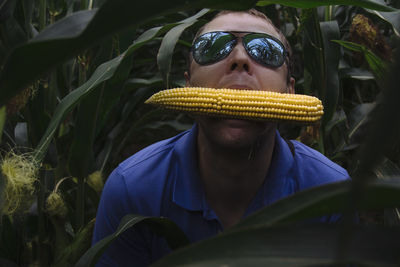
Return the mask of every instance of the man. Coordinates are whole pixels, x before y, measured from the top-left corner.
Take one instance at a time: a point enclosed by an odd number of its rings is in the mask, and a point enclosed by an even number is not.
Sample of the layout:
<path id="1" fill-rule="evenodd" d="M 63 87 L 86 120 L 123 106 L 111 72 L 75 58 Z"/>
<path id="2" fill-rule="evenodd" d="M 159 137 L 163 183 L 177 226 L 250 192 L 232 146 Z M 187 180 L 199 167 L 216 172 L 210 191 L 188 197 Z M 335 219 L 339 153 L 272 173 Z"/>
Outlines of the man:
<path id="1" fill-rule="evenodd" d="M 192 242 L 212 236 L 234 225 L 253 212 L 280 199 L 303 189 L 326 183 L 348 179 L 348 175 L 346 171 L 317 152 L 295 141 L 289 142 L 282 139 L 276 129 L 276 123 L 231 119 L 222 119 L 204 116 L 197 116 L 195 126 L 190 130 L 170 139 L 159 142 L 144 149 L 122 163 L 110 176 L 104 189 L 98 212 L 94 237 L 94 243 L 114 232 L 122 217 L 127 214 L 136 214 L 167 217 L 176 222 Z M 222 12 L 200 30 L 192 48 L 189 72 L 185 73 L 187 86 L 193 86 L 261 90 L 294 93 L 294 79 L 290 76 L 289 59 L 286 55 L 290 48 L 283 36 L 264 15 L 254 10 L 246 12 Z M 130 231 L 112 244 L 100 261 L 99 266 L 145 266 L 168 253 L 169 249 L 165 241 L 144 227 Z M 250 41 L 257 41 L 257 47 L 269 50 L 272 46 L 278 49 L 276 54 L 261 57 L 259 52 L 248 52 Z M 334 216 L 317 219 L 321 222 L 334 222 L 338 218 Z M 256 38 L 250 33 L 262 33 L 260 38 Z M 224 45 L 215 46 L 217 40 Z M 220 39 L 221 35 L 228 39 Z M 211 47 L 208 51 L 205 47 Z"/>

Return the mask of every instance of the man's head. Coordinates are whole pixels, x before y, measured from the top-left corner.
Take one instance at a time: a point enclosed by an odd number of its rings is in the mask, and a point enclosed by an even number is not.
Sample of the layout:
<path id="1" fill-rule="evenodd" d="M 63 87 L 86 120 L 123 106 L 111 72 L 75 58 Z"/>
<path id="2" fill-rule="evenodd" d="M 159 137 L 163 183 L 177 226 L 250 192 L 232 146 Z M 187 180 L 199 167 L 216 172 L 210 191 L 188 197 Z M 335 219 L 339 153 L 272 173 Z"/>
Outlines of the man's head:
<path id="1" fill-rule="evenodd" d="M 282 42 L 288 51 L 290 51 L 289 45 L 280 31 L 263 14 L 253 10 L 246 12 L 238 12 L 224 11 L 220 13 L 200 30 L 197 36 L 217 31 L 230 32 L 243 32 L 238 34 L 237 43 L 229 49 L 229 53 L 221 52 L 228 55 L 217 61 L 214 61 L 210 64 L 200 64 L 191 58 L 189 72 L 185 72 L 186 86 L 192 86 L 218 88 L 228 88 L 241 89 L 264 90 L 289 93 L 294 93 L 294 79 L 290 77 L 288 59 L 281 65 L 270 67 L 256 61 L 253 56 L 249 55 L 242 43 L 242 37 L 249 33 L 260 33 L 272 36 L 272 39 L 278 39 L 277 45 Z M 196 119 L 199 124 L 200 134 L 216 145 L 222 146 L 226 148 L 245 148 L 250 146 L 268 132 L 273 134 L 276 124 L 239 120 L 226 120 L 216 119 L 204 116 L 199 116 Z"/>
<path id="2" fill-rule="evenodd" d="M 291 51 L 290 45 L 285 37 L 279 29 L 273 25 L 270 19 L 260 12 L 254 9 L 249 9 L 251 10 L 238 12 L 232 11 L 221 11 L 208 23 L 199 29 L 195 36 L 194 41 L 201 35 L 215 31 L 238 31 L 239 28 L 243 32 L 253 32 L 270 34 L 278 40 L 283 45 L 286 52 L 284 68 L 286 68 L 286 81 L 289 88 L 286 92 L 293 92 L 293 88 L 294 81 L 291 76 L 292 63 L 290 59 Z M 187 81 L 187 85 L 190 85 L 191 75 L 196 69 L 196 61 L 193 60 L 193 49 L 189 55 L 189 68 L 185 75 Z M 251 88 L 254 89 L 271 90 L 278 91 L 274 88 L 269 88 L 265 87 L 263 88 Z M 237 46 L 243 46 L 243 43 L 238 42 Z M 226 61 L 229 56 L 220 61 Z M 212 70 L 213 65 L 208 68 L 207 69 Z M 216 67 L 221 67 L 220 64 L 216 64 Z M 252 66 L 246 65 L 243 66 L 246 68 Z M 240 37 L 246 34 L 238 34 Z M 254 62 L 254 58 L 250 58 Z"/>

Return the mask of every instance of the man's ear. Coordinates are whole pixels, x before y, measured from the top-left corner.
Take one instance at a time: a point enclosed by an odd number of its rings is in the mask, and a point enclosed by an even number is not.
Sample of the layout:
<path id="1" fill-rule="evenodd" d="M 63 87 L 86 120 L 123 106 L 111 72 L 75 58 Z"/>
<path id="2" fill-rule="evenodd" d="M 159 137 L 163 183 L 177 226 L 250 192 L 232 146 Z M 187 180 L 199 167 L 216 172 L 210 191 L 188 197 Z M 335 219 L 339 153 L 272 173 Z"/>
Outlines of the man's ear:
<path id="1" fill-rule="evenodd" d="M 291 77 L 289 82 L 288 85 L 287 89 L 287 93 L 294 94 L 295 92 L 295 79 L 292 77 Z"/>
<path id="2" fill-rule="evenodd" d="M 190 85 L 190 74 L 186 71 L 185 70 L 184 75 L 186 83 L 186 86 L 189 87 Z"/>

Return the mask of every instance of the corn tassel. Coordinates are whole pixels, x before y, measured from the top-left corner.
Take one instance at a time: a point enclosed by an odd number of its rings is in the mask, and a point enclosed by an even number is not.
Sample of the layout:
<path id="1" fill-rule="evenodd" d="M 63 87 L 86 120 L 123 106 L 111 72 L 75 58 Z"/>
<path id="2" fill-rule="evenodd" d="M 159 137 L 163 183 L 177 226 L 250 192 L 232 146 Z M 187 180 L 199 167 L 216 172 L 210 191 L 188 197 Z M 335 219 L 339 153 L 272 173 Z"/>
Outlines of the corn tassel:
<path id="1" fill-rule="evenodd" d="M 268 91 L 252 90 L 222 89 L 191 87 L 164 90 L 159 92 L 150 97 L 145 103 L 180 111 L 205 115 L 244 119 L 282 121 L 292 121 L 304 123 L 310 123 L 318 121 L 323 114 L 323 107 L 321 102 L 318 98 L 306 95 L 281 93 Z"/>

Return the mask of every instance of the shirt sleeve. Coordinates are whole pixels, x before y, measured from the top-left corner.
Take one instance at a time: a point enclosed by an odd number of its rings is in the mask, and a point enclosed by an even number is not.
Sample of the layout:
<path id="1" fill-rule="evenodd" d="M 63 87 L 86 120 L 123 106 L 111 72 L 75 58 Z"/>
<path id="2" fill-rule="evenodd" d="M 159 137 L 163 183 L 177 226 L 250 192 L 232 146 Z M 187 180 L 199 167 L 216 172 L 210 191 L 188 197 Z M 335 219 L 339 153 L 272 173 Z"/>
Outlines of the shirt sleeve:
<path id="1" fill-rule="evenodd" d="M 93 245 L 116 231 L 122 218 L 128 214 L 137 214 L 137 210 L 134 205 L 130 201 L 124 178 L 116 169 L 110 176 L 107 181 L 103 190 L 97 213 L 95 226 L 92 243 Z M 99 260 L 96 265 L 97 267 L 110 266 L 149 266 L 151 255 L 150 248 L 150 242 L 151 238 L 147 229 L 145 226 L 134 226 L 122 234 L 108 247 Z"/>

